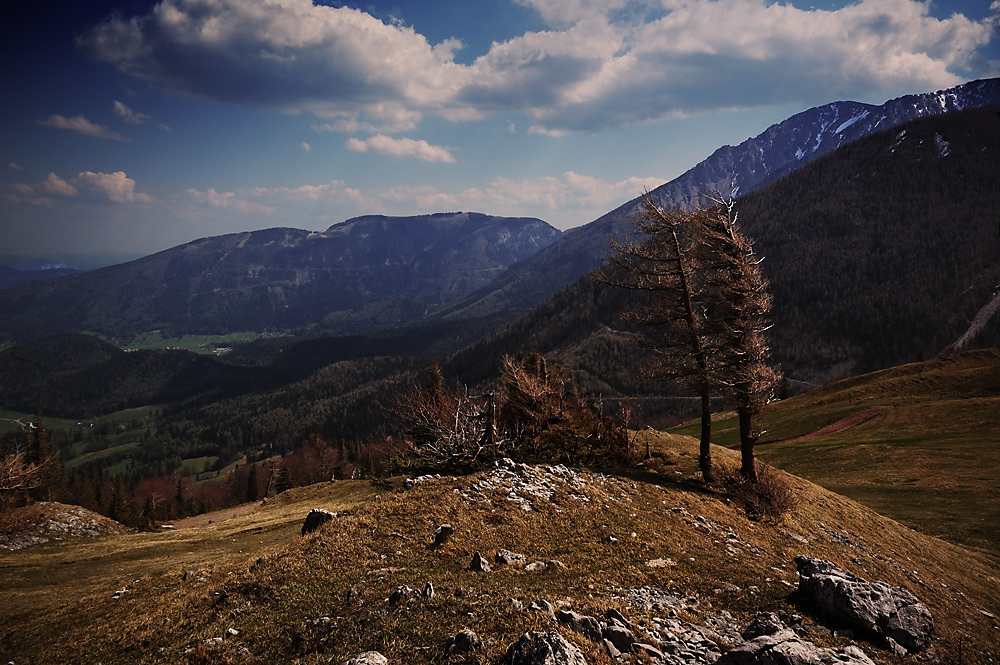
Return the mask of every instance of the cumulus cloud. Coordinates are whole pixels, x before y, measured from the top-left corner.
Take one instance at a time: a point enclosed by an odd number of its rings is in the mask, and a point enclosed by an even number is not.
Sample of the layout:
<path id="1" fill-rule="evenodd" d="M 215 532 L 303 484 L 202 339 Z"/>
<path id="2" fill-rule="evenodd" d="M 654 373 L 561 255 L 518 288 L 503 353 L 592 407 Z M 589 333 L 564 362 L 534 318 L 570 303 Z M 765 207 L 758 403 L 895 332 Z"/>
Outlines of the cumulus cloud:
<path id="1" fill-rule="evenodd" d="M 865 99 L 946 87 L 971 77 L 996 74 L 976 51 L 991 40 L 997 16 L 975 22 L 958 13 L 944 20 L 929 16 L 929 3 L 915 0 L 861 0 L 834 11 L 800 9 L 790 4 L 753 0 L 518 0 L 536 10 L 552 29 L 528 33 L 494 45 L 468 66 L 454 61 L 461 43 L 451 39 L 436 45 L 396 20 L 387 24 L 357 9 L 316 5 L 310 0 L 163 0 L 143 16 L 114 16 L 82 35 L 77 44 L 91 56 L 163 88 L 234 103 L 311 112 L 323 120 L 317 129 L 353 133 L 393 134 L 413 130 L 428 112 L 453 121 L 477 120 L 493 112 L 523 112 L 531 118 L 536 132 L 585 131 L 731 108 L 790 103 L 824 103 L 844 98 Z"/>
<path id="2" fill-rule="evenodd" d="M 171 212 L 186 219 L 217 218 L 227 214 L 240 214 L 244 229 L 248 223 L 247 215 L 258 216 L 257 224 L 272 224 L 271 217 L 286 219 L 293 217 L 314 228 L 322 228 L 361 214 L 408 215 L 454 210 L 484 211 L 490 214 L 513 216 L 539 216 L 558 227 L 567 228 L 591 221 L 607 211 L 663 183 L 661 178 L 631 178 L 611 183 L 595 177 L 567 172 L 560 176 L 518 180 L 497 177 L 487 187 L 448 191 L 429 185 L 407 185 L 362 189 L 348 187 L 343 180 L 295 187 L 263 187 L 225 191 L 189 189 L 169 200 Z"/>
<path id="3" fill-rule="evenodd" d="M 108 173 L 85 171 L 67 180 L 54 173 L 49 173 L 45 180 L 34 184 L 18 183 L 4 186 L 4 198 L 11 202 L 23 204 L 52 206 L 59 200 L 70 200 L 74 203 L 152 203 L 153 199 L 149 195 L 136 191 L 136 183 L 122 171 Z"/>
<path id="4" fill-rule="evenodd" d="M 445 147 L 432 145 L 424 140 L 417 140 L 406 138 L 395 138 L 380 134 L 366 139 L 350 138 L 345 145 L 349 150 L 362 153 L 371 152 L 405 158 L 413 158 L 427 162 L 436 162 L 453 163 L 457 161 L 451 151 Z"/>
<path id="5" fill-rule="evenodd" d="M 146 121 L 152 119 L 152 116 L 135 111 L 126 105 L 115 99 L 113 102 L 113 114 L 127 124 L 142 124 Z"/>
<path id="6" fill-rule="evenodd" d="M 44 120 L 36 121 L 41 125 L 58 129 L 63 129 L 73 131 L 83 135 L 98 138 L 121 141 L 131 140 L 116 132 L 109 129 L 105 126 L 93 123 L 82 115 L 70 117 L 55 114 Z"/>

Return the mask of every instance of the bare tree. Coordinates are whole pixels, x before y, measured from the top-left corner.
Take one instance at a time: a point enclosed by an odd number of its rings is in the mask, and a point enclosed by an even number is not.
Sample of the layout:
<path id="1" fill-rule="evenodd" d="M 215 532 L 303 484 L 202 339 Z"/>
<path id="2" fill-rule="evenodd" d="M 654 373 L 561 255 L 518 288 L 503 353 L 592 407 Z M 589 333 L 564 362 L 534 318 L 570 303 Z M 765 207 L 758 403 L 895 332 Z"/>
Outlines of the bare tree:
<path id="1" fill-rule="evenodd" d="M 641 326 L 640 344 L 651 350 L 653 361 L 647 372 L 655 379 L 678 381 L 701 396 L 701 432 L 699 464 L 706 482 L 713 480 L 710 446 L 712 395 L 714 390 L 725 389 L 734 397 L 740 421 L 742 462 L 741 473 L 750 480 L 756 480 L 753 450 L 752 418 L 771 397 L 778 375 L 767 362 L 769 353 L 765 336 L 772 299 L 751 242 L 739 229 L 732 201 L 717 200 L 710 206 L 687 211 L 660 209 L 648 192 L 644 195 L 642 213 L 632 221 L 638 233 L 622 242 L 611 242 L 614 252 L 597 275 L 597 280 L 622 288 L 650 292 L 651 299 L 626 311 L 624 321 Z"/>
<path id="2" fill-rule="evenodd" d="M 709 281 L 722 298 L 719 314 L 726 327 L 727 344 L 720 359 L 721 374 L 734 399 L 738 416 L 741 448 L 741 474 L 748 480 L 757 482 L 754 449 L 758 436 L 752 429 L 752 419 L 772 398 L 781 378 L 780 372 L 769 363 L 770 350 L 766 337 L 773 300 L 768 290 L 769 284 L 761 269 L 762 258 L 754 253 L 753 241 L 740 230 L 733 200 L 716 200 L 718 213 L 711 218 L 707 238 L 714 258 L 707 275 Z"/>
<path id="3" fill-rule="evenodd" d="M 699 465 L 706 483 L 714 480 L 710 447 L 711 433 L 712 391 L 718 384 L 718 358 L 724 339 L 725 328 L 713 314 L 719 309 L 719 294 L 715 285 L 706 280 L 706 265 L 712 257 L 706 250 L 712 223 L 719 224 L 720 209 L 664 210 L 657 205 L 650 193 L 646 191 L 642 200 L 642 213 L 631 220 L 637 232 L 622 242 L 611 240 L 613 253 L 608 257 L 605 266 L 595 274 L 598 281 L 618 287 L 652 293 L 645 303 L 625 310 L 624 321 L 642 327 L 638 342 L 651 351 L 652 362 L 647 368 L 648 377 L 658 380 L 675 380 L 697 393 L 701 399 L 701 431 Z"/>

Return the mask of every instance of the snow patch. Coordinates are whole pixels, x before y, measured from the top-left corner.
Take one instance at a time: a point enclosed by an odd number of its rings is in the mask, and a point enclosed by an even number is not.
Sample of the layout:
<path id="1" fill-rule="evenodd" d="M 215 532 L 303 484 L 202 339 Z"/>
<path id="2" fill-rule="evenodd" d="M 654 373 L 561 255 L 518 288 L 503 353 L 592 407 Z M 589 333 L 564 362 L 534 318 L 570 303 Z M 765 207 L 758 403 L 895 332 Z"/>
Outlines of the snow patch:
<path id="1" fill-rule="evenodd" d="M 839 134 L 840 133 L 857 122 L 865 118 L 869 115 L 869 110 L 865 110 L 860 113 L 854 116 L 843 123 L 835 129 L 835 133 Z"/>

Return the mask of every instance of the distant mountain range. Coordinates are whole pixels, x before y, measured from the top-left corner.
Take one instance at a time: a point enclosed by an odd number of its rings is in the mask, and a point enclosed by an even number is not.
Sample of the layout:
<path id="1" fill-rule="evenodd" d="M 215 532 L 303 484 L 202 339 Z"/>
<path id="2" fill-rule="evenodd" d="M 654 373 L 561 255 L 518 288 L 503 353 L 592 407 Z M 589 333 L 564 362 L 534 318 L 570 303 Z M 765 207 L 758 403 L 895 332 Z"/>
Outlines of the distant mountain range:
<path id="1" fill-rule="evenodd" d="M 0 291 L 24 283 L 75 274 L 82 272 L 80 268 L 58 261 L 29 261 L 7 266 L 0 266 Z"/>
<path id="2" fill-rule="evenodd" d="M 419 319 L 432 307 L 452 301 L 491 281 L 509 266 L 551 244 L 562 233 L 539 219 L 495 217 L 476 213 L 449 213 L 412 217 L 363 216 L 335 225 L 321 233 L 279 228 L 202 239 L 128 263 L 60 279 L 23 285 L 0 292 L 0 332 L 16 339 L 30 339 L 53 333 L 91 332 L 125 344 L 137 334 L 161 329 L 170 334 L 276 330 L 336 334 L 400 325 Z"/>
<path id="3" fill-rule="evenodd" d="M 165 337 L 185 333 L 219 334 L 236 331 L 282 331 L 305 335 L 351 335 L 416 325 L 447 323 L 454 332 L 464 322 L 526 311 L 582 277 L 602 261 L 609 237 L 625 234 L 641 201 L 638 197 L 588 224 L 563 234 L 539 219 L 494 217 L 475 213 L 452 213 L 400 218 L 369 216 L 352 219 L 318 234 L 292 229 L 273 229 L 203 239 L 125 264 L 0 291 L 0 340 L 27 340 L 55 333 L 90 332 L 122 344 L 143 333 L 161 329 Z M 839 181 L 821 175 L 830 166 L 816 167 L 807 178 L 823 191 L 801 193 L 802 199 L 743 208 L 766 185 L 799 173 L 822 157 L 859 143 L 863 137 L 884 136 L 869 159 L 887 173 L 897 168 L 914 169 L 923 177 L 923 190 L 902 187 L 892 175 L 894 189 L 908 197 L 888 211 L 877 200 L 893 198 L 867 188 L 852 196 L 876 200 L 864 205 L 852 199 L 847 216 L 857 220 L 890 218 L 904 237 L 912 230 L 893 216 L 896 209 L 926 209 L 932 239 L 953 221 L 985 214 L 983 187 L 995 189 L 997 170 L 992 159 L 988 119 L 978 118 L 976 135 L 949 138 L 953 157 L 948 158 L 934 136 L 961 131 L 961 124 L 947 123 L 919 143 L 900 139 L 897 157 L 882 164 L 884 143 L 897 141 L 890 129 L 915 120 L 949 116 L 1000 102 L 1000 79 L 991 79 L 933 93 L 902 97 L 879 106 L 840 101 L 797 114 L 735 147 L 725 146 L 680 177 L 653 190 L 652 194 L 663 206 L 691 206 L 705 193 L 739 194 L 744 221 L 774 266 L 786 250 L 789 262 L 807 245 L 781 244 L 780 238 L 816 235 L 804 221 L 788 219 L 788 213 L 822 199 L 817 218 L 827 219 L 857 183 Z M 819 262 L 823 251 L 843 253 L 837 237 L 827 235 L 822 243 L 808 246 Z M 964 280 L 968 258 L 956 252 L 957 245 L 940 249 L 958 265 L 952 276 Z M 867 368 L 900 356 L 901 343 L 864 361 Z M 820 262 L 814 265 L 817 279 L 835 282 L 844 275 L 827 275 Z M 866 238 L 879 249 L 907 238 Z M 786 292 L 782 270 L 771 274 L 778 295 Z M 940 347 L 937 335 L 920 343 L 929 353 Z M 869 165 L 848 160 L 850 167 L 863 174 Z M 983 288 L 988 273 L 980 271 L 976 289 Z M 951 335 L 954 324 L 939 328 L 940 335 Z M 804 329 L 808 321 L 797 321 L 790 329 Z M 954 316 L 967 317 L 966 304 Z M 826 322 L 828 311 L 813 312 Z M 977 252 L 989 246 L 980 238 Z"/>
<path id="4" fill-rule="evenodd" d="M 652 195 L 663 207 L 689 207 L 707 194 L 745 195 L 805 165 L 837 148 L 879 131 L 919 118 L 1000 104 L 1000 78 L 972 82 L 942 91 L 901 97 L 877 106 L 852 102 L 836 102 L 804 111 L 770 127 L 758 136 L 746 140 L 738 146 L 723 146 L 706 159 L 677 178 L 653 190 Z M 443 316 L 460 318 L 507 310 L 523 310 L 535 305 L 598 266 L 605 255 L 609 237 L 621 237 L 631 229 L 629 219 L 639 211 L 641 195 L 590 223 L 568 231 L 556 243 L 512 266 L 495 280 L 447 309 Z"/>

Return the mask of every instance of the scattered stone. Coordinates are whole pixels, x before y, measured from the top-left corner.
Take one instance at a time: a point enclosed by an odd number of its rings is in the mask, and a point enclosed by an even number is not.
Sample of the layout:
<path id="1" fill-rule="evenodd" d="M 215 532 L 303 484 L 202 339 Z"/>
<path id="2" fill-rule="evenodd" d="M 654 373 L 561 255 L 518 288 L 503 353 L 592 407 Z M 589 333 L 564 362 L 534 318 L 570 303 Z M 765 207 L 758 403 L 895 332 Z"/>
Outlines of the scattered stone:
<path id="1" fill-rule="evenodd" d="M 863 631 L 897 643 L 910 654 L 918 652 L 928 646 L 934 626 L 929 609 L 907 590 L 880 582 L 867 582 L 840 569 L 830 562 L 800 555 L 795 557 L 800 579 L 798 588 L 800 593 L 812 599 L 820 615 L 845 622 Z"/>
<path id="2" fill-rule="evenodd" d="M 346 665 L 387 665 L 388 659 L 382 654 L 376 651 L 369 651 L 358 655 L 346 662 Z"/>
<path id="3" fill-rule="evenodd" d="M 633 632 L 616 621 L 616 625 L 609 624 L 601 630 L 601 636 L 604 640 L 612 643 L 618 651 L 625 653 L 631 652 L 633 646 L 637 641 Z"/>
<path id="4" fill-rule="evenodd" d="M 524 554 L 516 553 L 503 549 L 497 551 L 495 558 L 495 562 L 497 566 L 507 565 L 522 566 L 526 563 L 526 558 Z"/>
<path id="5" fill-rule="evenodd" d="M 480 552 L 476 551 L 473 556 L 473 558 L 469 565 L 468 570 L 475 572 L 490 572 L 491 568 L 489 564 Z"/>
<path id="6" fill-rule="evenodd" d="M 435 594 L 435 590 L 433 585 L 431 581 L 428 581 L 425 585 L 422 596 L 426 599 L 432 599 Z"/>
<path id="7" fill-rule="evenodd" d="M 521 637 L 517 642 L 510 646 L 500 661 L 501 665 L 586 665 L 586 661 L 583 655 L 575 645 L 568 641 L 556 630 L 545 632 L 530 632 Z"/>
<path id="8" fill-rule="evenodd" d="M 742 634 L 743 639 L 748 640 L 752 640 L 758 637 L 772 635 L 787 628 L 777 613 L 759 613 L 752 622 Z"/>
<path id="9" fill-rule="evenodd" d="M 527 609 L 531 611 L 538 611 L 549 615 L 552 619 L 556 619 L 554 608 L 550 602 L 540 599 L 532 602 Z"/>
<path id="10" fill-rule="evenodd" d="M 443 545 L 448 542 L 454 533 L 455 529 L 449 524 L 441 524 L 435 531 L 433 535 L 433 541 L 432 545 L 436 547 Z"/>
<path id="11" fill-rule="evenodd" d="M 240 631 L 236 629 L 230 627 L 227 631 L 227 635 L 231 637 L 234 637 L 239 635 Z"/>
<path id="12" fill-rule="evenodd" d="M 465 588 L 459 587 L 454 590 L 454 596 L 457 598 L 463 598 L 468 596 L 469 592 Z"/>
<path id="13" fill-rule="evenodd" d="M 447 639 L 445 647 L 445 655 L 459 654 L 463 654 L 479 648 L 481 645 L 481 640 L 475 632 L 469 629 L 464 629 Z"/>
<path id="14" fill-rule="evenodd" d="M 566 564 L 558 560 L 550 560 L 548 563 L 549 566 L 556 568 L 563 569 L 567 568 Z"/>
<path id="15" fill-rule="evenodd" d="M 519 600 L 511 597 L 508 601 L 509 608 L 513 611 L 520 611 L 524 609 L 522 602 Z"/>
<path id="16" fill-rule="evenodd" d="M 390 605 L 394 605 L 408 598 L 416 593 L 413 589 L 406 585 L 398 587 L 390 596 L 388 600 Z"/>
<path id="17" fill-rule="evenodd" d="M 602 628 L 599 621 L 593 617 L 586 615 L 582 615 L 569 610 L 561 610 L 555 614 L 555 617 L 561 624 L 566 625 L 590 639 L 594 641 L 599 641 L 603 639 Z"/>
<path id="18" fill-rule="evenodd" d="M 312 509 L 307 516 L 301 528 L 301 535 L 304 536 L 317 530 L 324 524 L 332 520 L 337 514 L 323 509 Z"/>
<path id="19" fill-rule="evenodd" d="M 524 567 L 525 571 L 530 572 L 539 572 L 544 570 L 548 567 L 544 562 L 536 561 L 528 564 Z"/>
<path id="20" fill-rule="evenodd" d="M 352 604 L 356 602 L 360 599 L 360 592 L 353 587 L 352 587 L 347 590 L 345 600 L 347 604 Z"/>
<path id="21" fill-rule="evenodd" d="M 622 656 L 621 652 L 617 649 L 613 643 L 606 639 L 603 642 L 609 656 L 614 659 L 618 659 Z"/>
<path id="22" fill-rule="evenodd" d="M 646 562 L 646 565 L 651 568 L 663 568 L 676 566 L 676 563 L 672 559 L 666 558 L 660 558 L 656 559 L 653 559 Z"/>

